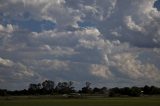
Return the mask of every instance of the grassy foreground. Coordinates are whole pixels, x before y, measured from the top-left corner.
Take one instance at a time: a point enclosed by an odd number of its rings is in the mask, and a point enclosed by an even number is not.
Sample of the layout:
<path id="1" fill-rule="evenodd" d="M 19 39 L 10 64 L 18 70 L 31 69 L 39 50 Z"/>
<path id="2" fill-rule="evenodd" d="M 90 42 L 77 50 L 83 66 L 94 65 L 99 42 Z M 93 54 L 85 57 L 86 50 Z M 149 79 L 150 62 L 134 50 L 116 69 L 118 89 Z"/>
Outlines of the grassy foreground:
<path id="1" fill-rule="evenodd" d="M 41 98 L 29 98 L 31 99 L 24 98 L 20 98 L 6 99 L 0 99 L 0 106 L 160 106 L 160 98 L 158 97 L 149 97 L 143 98 L 145 97 L 141 97 L 137 98 L 97 98 L 75 99 L 65 99 Z"/>

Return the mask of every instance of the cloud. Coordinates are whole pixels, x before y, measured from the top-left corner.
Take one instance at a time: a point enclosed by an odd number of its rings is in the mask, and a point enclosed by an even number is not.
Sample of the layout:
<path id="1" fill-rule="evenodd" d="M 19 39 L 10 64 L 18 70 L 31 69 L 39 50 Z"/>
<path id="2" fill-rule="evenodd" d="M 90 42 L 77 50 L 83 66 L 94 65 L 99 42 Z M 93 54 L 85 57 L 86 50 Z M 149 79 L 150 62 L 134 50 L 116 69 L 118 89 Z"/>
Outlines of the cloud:
<path id="1" fill-rule="evenodd" d="M 100 32 L 95 28 L 89 27 L 91 28 L 86 28 L 78 30 L 72 31 L 58 31 L 54 30 L 46 31 L 38 33 L 32 33 L 30 37 L 33 39 L 37 40 L 39 42 L 34 42 L 32 43 L 37 43 L 38 45 L 46 43 L 45 44 L 45 45 L 47 44 L 51 46 L 58 46 L 62 47 L 60 46 L 71 47 L 75 47 L 77 45 L 78 47 L 78 44 L 84 40 L 92 41 L 97 40 L 97 41 L 100 40 Z"/>
<path id="2" fill-rule="evenodd" d="M 80 21 L 80 17 L 81 15 L 78 10 L 74 10 L 65 6 L 65 1 L 63 0 L 44 0 L 46 1 L 40 0 L 16 0 L 10 1 L 12 0 L 8 0 L 6 1 L 1 1 L 1 6 L 0 4 L 1 11 L 5 17 L 6 18 L 11 20 L 9 21 L 16 20 L 24 20 L 27 16 L 27 20 L 31 19 L 38 20 L 48 20 L 52 22 L 57 23 L 57 27 L 58 27 L 62 28 L 66 26 L 70 26 L 77 27 L 77 22 Z"/>
<path id="3" fill-rule="evenodd" d="M 11 24 L 7 24 L 7 26 L 5 27 L 2 25 L 0 25 L 0 32 L 3 32 L 1 33 L 5 32 L 12 33 L 14 30 L 13 26 Z"/>
<path id="4" fill-rule="evenodd" d="M 13 64 L 13 62 L 7 59 L 4 59 L 0 57 L 0 64 L 4 66 L 12 66 Z"/>
<path id="5" fill-rule="evenodd" d="M 124 22 L 125 20 L 126 25 L 130 30 L 143 32 L 144 29 L 137 25 L 135 23 L 130 16 L 126 16 Z"/>
<path id="6" fill-rule="evenodd" d="M 45 60 L 37 61 L 36 64 L 38 68 L 39 64 L 44 70 L 51 70 L 49 71 L 54 70 L 52 71 L 57 70 L 68 70 L 69 66 L 68 68 L 68 63 L 65 61 L 55 60 L 51 60 L 43 59 Z"/>
<path id="7" fill-rule="evenodd" d="M 12 78 L 16 80 L 17 79 L 23 79 L 23 77 L 24 77 L 27 76 L 25 77 L 34 76 L 34 74 L 31 70 L 21 63 L 16 63 L 12 61 L 7 59 L 3 59 L 3 61 L 1 58 L 1 73 L 4 74 L 11 74 L 7 77 L 9 78 Z M 12 79 L 7 79 L 10 80 Z M 4 76 L 6 77 L 8 76 Z"/>
<path id="8" fill-rule="evenodd" d="M 37 73 L 32 70 L 32 69 L 21 63 L 18 63 L 8 59 L 0 58 L 0 76 L 1 86 L 2 88 L 6 88 L 7 87 L 9 89 L 16 89 L 18 86 L 18 89 L 21 89 L 27 86 L 27 84 L 24 84 L 33 80 L 39 80 L 36 78 L 40 78 Z M 14 87 L 15 84 L 16 84 L 18 85 Z"/>
<path id="9" fill-rule="evenodd" d="M 133 0 L 135 1 L 127 0 L 77 0 L 79 1 L 71 0 L 1 0 L 0 3 L 0 67 L 0 79 L 3 88 L 8 88 L 15 89 L 19 87 L 24 88 L 28 84 L 32 82 L 40 82 L 46 79 L 49 79 L 59 81 L 71 80 L 81 84 L 86 81 L 94 82 L 96 84 L 115 86 L 126 86 L 135 84 L 142 85 L 150 83 L 151 84 L 158 85 L 160 69 L 159 61 L 160 33 L 159 26 L 160 28 L 160 12 L 153 6 L 156 0 Z M 45 28 L 43 26 L 48 26 L 53 23 L 55 27 Z M 31 27 L 35 27 L 40 26 L 35 30 Z M 24 28 L 23 24 L 27 24 Z"/>
<path id="10" fill-rule="evenodd" d="M 159 16 L 159 12 L 153 7 L 155 0 L 143 0 L 139 1 L 137 0 L 131 1 L 125 0 L 121 1 L 113 0 L 101 0 L 99 1 L 95 0 L 91 2 L 87 1 L 85 2 L 82 0 L 82 2 L 80 2 L 78 6 L 74 7 L 71 3 L 68 5 L 74 8 L 79 9 L 83 12 L 84 16 L 82 18 L 85 24 L 85 22 L 87 22 L 97 27 L 97 28 L 106 39 L 111 39 L 109 40 L 118 39 L 122 42 L 128 42 L 134 46 L 143 47 L 159 46 L 159 43 L 157 43 L 153 42 L 153 39 L 157 39 L 157 38 L 154 34 L 150 34 L 154 31 L 156 33 L 158 29 L 157 30 L 157 25 L 159 22 L 158 18 Z M 83 7 L 89 7 L 85 10 L 84 11 L 85 8 Z M 143 41 L 139 40 L 136 39 L 143 39 Z M 89 9 L 91 11 L 88 13 Z M 116 35 L 117 36 L 112 36 L 112 35 Z M 79 8 L 82 7 L 84 8 Z M 150 42 L 149 44 L 147 43 Z"/>
<path id="11" fill-rule="evenodd" d="M 4 40 L 7 40 L 10 36 L 11 38 L 11 35 L 15 30 L 14 26 L 10 24 L 8 24 L 5 26 L 0 24 L 0 38 Z M 4 42 L 3 40 L 2 42 Z"/>
<path id="12" fill-rule="evenodd" d="M 108 68 L 109 67 L 107 67 L 103 65 L 92 64 L 90 69 L 92 74 L 96 76 L 97 76 L 108 79 L 109 77 L 113 77 L 112 73 L 111 72 Z"/>
<path id="13" fill-rule="evenodd" d="M 113 56 L 114 64 L 115 67 L 118 67 L 120 72 L 127 75 L 129 77 L 133 79 L 141 79 L 154 80 L 152 79 L 156 80 L 159 80 L 159 73 L 160 73 L 158 68 L 155 65 L 151 64 L 145 64 L 141 62 L 141 61 L 137 59 L 137 56 L 130 53 L 124 53 L 120 54 L 117 54 Z"/>

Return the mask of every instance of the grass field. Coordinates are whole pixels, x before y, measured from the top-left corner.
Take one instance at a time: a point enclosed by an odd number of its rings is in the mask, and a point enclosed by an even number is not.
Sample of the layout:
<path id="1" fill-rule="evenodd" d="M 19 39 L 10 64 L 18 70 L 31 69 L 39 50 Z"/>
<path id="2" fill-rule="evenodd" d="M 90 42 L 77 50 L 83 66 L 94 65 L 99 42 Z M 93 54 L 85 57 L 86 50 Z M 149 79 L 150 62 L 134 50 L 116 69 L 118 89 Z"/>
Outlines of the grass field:
<path id="1" fill-rule="evenodd" d="M 64 99 L 46 98 L 20 98 L 4 99 L 0 99 L 0 106 L 160 106 L 160 98 L 158 97 L 141 97 L 137 98 L 92 98 L 74 99 Z"/>

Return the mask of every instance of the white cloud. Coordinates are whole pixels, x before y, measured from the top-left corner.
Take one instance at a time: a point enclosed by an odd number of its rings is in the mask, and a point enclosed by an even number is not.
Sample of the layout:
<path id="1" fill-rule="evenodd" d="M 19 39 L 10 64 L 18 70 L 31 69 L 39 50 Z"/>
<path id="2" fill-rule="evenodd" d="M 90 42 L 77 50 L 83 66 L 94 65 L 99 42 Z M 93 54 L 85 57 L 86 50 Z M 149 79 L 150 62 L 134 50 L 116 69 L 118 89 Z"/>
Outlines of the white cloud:
<path id="1" fill-rule="evenodd" d="M 6 16 L 11 18 L 13 19 L 20 20 L 26 17 L 22 15 L 24 15 L 27 11 L 29 14 L 29 16 L 27 16 L 31 19 L 40 20 L 49 20 L 53 22 L 57 23 L 57 27 L 62 28 L 66 26 L 71 26 L 78 27 L 77 22 L 81 20 L 81 15 L 78 10 L 74 10 L 65 6 L 65 1 L 63 0 L 6 0 L 4 3 L 2 0 L 0 7 L 1 11 L 5 13 L 3 14 L 6 14 Z"/>
<path id="2" fill-rule="evenodd" d="M 109 69 L 108 67 L 104 66 L 105 65 L 92 64 L 90 70 L 93 75 L 107 79 L 111 78 L 112 76 L 113 78 L 113 75 Z"/>
<path id="3" fill-rule="evenodd" d="M 14 30 L 13 26 L 11 24 L 7 24 L 7 26 L 6 27 L 2 25 L 0 25 L 0 32 L 2 33 L 6 32 L 4 33 L 12 33 Z"/>
<path id="4" fill-rule="evenodd" d="M 8 59 L 4 59 L 0 57 L 0 64 L 4 66 L 11 66 L 9 67 L 13 66 L 14 63 Z"/>
<path id="5" fill-rule="evenodd" d="M 39 43 L 47 43 L 51 45 L 55 45 L 53 44 L 60 46 L 77 46 L 74 44 L 78 44 L 78 43 L 80 39 L 87 40 L 99 40 L 100 32 L 95 28 L 86 28 L 82 29 L 73 31 L 58 31 L 54 30 L 46 31 L 38 33 L 35 33 L 35 32 L 31 34 L 31 38 L 39 41 Z"/>
<path id="6" fill-rule="evenodd" d="M 151 64 L 147 63 L 149 64 L 144 64 L 139 60 L 138 60 L 136 55 L 129 53 L 120 53 L 122 54 L 117 54 L 113 56 L 114 63 L 113 66 L 117 67 L 120 71 L 122 73 L 128 76 L 128 77 L 138 80 L 136 79 L 141 79 L 154 80 L 152 79 L 156 80 L 159 80 L 159 76 L 160 74 L 159 70 L 155 65 Z"/>
<path id="7" fill-rule="evenodd" d="M 21 80 L 25 78 L 23 77 L 34 77 L 35 73 L 34 74 L 33 70 L 30 69 L 26 66 L 21 63 L 15 63 L 14 67 L 13 65 L 13 70 L 16 72 L 13 72 L 14 78 L 17 79 L 21 79 Z M 17 70 L 16 71 L 16 69 L 17 69 Z"/>
<path id="8" fill-rule="evenodd" d="M 20 87 L 17 89 L 20 89 L 24 88 L 25 84 L 24 83 L 28 82 L 32 81 L 33 80 L 39 80 L 38 77 L 39 77 L 37 73 L 28 67 L 21 63 L 18 63 L 8 59 L 0 58 L 0 75 L 1 87 L 3 88 L 7 87 L 9 89 L 16 89 L 18 87 Z M 20 84 L 17 87 L 13 88 L 16 83 L 18 84 L 18 83 Z M 23 83 L 22 86 L 20 83 Z"/>
<path id="9" fill-rule="evenodd" d="M 160 48 L 154 48 L 153 51 L 159 55 L 160 55 Z"/>
<path id="10" fill-rule="evenodd" d="M 159 81 L 159 59 L 160 31 L 159 29 L 160 25 L 160 13 L 153 6 L 155 0 L 1 0 L 0 3 L 0 52 L 0 56 L 6 58 L 0 58 L 0 82 L 8 83 L 12 84 L 32 81 L 34 80 L 39 82 L 44 79 L 50 78 L 54 80 L 60 79 L 67 80 L 73 80 L 77 82 L 86 81 L 93 81 L 96 83 L 97 78 L 105 84 L 113 78 L 120 86 L 120 82 L 125 80 L 129 84 L 132 79 L 142 84 L 144 80 L 154 82 Z M 54 29 L 42 30 L 39 32 L 32 32 L 32 30 L 25 30 L 18 24 L 22 24 L 27 21 L 33 21 L 40 22 L 46 21 L 50 23 L 55 23 Z M 144 61 L 147 56 L 151 56 L 149 60 Z M 33 27 L 32 25 L 27 27 Z M 150 52 L 145 52 L 147 50 Z"/>
<path id="11" fill-rule="evenodd" d="M 148 45 L 152 46 L 156 45 L 153 41 L 153 39 L 159 39 L 159 35 L 157 29 L 159 26 L 159 22 L 158 18 L 159 16 L 159 12 L 153 7 L 154 3 L 157 0 L 140 0 L 142 1 L 136 0 L 132 1 L 124 0 L 120 1 L 114 0 L 102 0 L 86 1 L 86 2 L 82 0 L 82 2 L 77 2 L 80 3 L 80 7 L 78 6 L 76 7 L 71 4 L 72 2 L 70 4 L 71 7 L 78 9 L 83 12 L 84 16 L 82 21 L 91 23 L 97 27 L 97 28 L 105 38 L 110 39 L 118 39 L 122 42 L 127 42 L 131 43 L 131 45 L 139 46 L 144 45 L 147 47 Z M 136 39 L 143 39 L 143 41 L 139 40 Z M 88 8 L 85 10 L 84 6 Z M 151 34 L 154 32 L 156 34 Z M 159 40 L 157 41 L 155 42 L 159 42 Z M 159 45 L 159 43 L 156 44 Z M 79 8 L 82 7 L 84 8 Z M 116 36 L 111 36 L 114 35 Z"/>
<path id="12" fill-rule="evenodd" d="M 125 20 L 125 22 L 127 26 L 130 30 L 137 31 L 144 32 L 144 29 L 138 25 L 136 24 L 135 23 L 132 19 L 132 17 L 130 16 L 126 16 L 124 22 Z"/>
<path id="13" fill-rule="evenodd" d="M 57 60 L 51 60 L 46 59 L 39 61 L 37 64 L 38 67 L 39 65 L 45 69 L 46 70 L 53 70 L 51 71 L 58 70 L 68 70 L 69 69 L 68 64 L 68 62 Z"/>
<path id="14" fill-rule="evenodd" d="M 42 50 L 47 51 L 51 51 L 53 49 L 48 45 L 44 45 L 39 48 Z"/>

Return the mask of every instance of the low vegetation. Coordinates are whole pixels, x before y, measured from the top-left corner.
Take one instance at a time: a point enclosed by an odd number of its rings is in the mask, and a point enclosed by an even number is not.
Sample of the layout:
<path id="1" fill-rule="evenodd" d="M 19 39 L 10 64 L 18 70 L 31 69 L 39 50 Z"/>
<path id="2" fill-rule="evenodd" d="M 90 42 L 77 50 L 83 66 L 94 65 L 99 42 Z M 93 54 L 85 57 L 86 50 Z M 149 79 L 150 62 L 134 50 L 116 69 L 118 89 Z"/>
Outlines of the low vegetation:
<path id="1" fill-rule="evenodd" d="M 35 98 L 22 97 L 16 98 L 16 97 L 14 98 L 5 100 L 0 99 L 0 106 L 160 106 L 160 98 L 156 97 L 140 97 L 136 98 L 131 97 L 123 98 L 88 98 L 82 99 L 84 98 L 78 99 L 56 99 L 44 97 L 43 98 L 39 97 Z"/>

